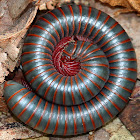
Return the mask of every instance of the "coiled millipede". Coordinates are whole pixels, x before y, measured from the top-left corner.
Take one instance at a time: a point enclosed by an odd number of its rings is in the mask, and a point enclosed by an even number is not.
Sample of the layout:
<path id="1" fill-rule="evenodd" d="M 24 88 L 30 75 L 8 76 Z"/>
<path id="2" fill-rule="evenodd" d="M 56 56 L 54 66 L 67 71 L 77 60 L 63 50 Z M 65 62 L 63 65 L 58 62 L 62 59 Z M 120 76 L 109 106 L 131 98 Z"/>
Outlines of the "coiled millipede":
<path id="1" fill-rule="evenodd" d="M 131 94 L 135 84 L 137 75 L 137 66 L 135 53 L 130 40 L 123 28 L 112 18 L 103 12 L 94 8 L 78 5 L 67 5 L 57 8 L 39 18 L 36 23 L 32 27 L 25 40 L 21 59 L 24 75 L 35 93 L 30 91 L 22 85 L 12 81 L 7 81 L 4 87 L 5 91 L 4 95 L 7 103 L 11 111 L 22 121 L 33 128 L 48 134 L 59 135 L 74 135 L 88 132 L 89 131 L 94 130 L 109 121 L 121 111 L 125 106 Z"/>

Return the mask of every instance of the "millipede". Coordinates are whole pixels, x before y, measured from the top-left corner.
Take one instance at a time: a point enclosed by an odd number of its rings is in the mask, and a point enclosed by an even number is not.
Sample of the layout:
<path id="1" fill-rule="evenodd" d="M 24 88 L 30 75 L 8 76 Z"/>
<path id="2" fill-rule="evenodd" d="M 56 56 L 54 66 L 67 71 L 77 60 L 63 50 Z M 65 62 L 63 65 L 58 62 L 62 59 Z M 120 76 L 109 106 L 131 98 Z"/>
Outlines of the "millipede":
<path id="1" fill-rule="evenodd" d="M 126 105 L 135 85 L 137 74 L 137 66 L 135 52 L 130 39 L 124 29 L 112 17 L 101 11 L 91 7 L 72 4 L 74 5 L 65 5 L 48 12 L 39 18 L 33 26 L 30 29 L 25 40 L 21 57 L 22 69 L 27 81 L 32 88 L 32 91 L 17 82 L 10 80 L 5 82 L 4 87 L 4 95 L 7 105 L 16 117 L 26 124 L 35 129 L 48 134 L 65 136 L 66 135 L 75 135 L 85 133 L 96 129 L 104 125 L 116 116 Z"/>

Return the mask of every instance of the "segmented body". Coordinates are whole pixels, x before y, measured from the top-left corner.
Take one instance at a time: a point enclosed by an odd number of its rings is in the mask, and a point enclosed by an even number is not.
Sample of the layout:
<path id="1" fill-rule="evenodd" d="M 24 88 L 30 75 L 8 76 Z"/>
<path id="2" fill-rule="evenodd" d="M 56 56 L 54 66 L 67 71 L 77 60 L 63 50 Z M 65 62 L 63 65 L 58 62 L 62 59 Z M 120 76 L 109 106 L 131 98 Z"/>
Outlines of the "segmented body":
<path id="1" fill-rule="evenodd" d="M 35 25 L 34 24 L 26 38 L 23 49 L 22 60 L 23 71 L 26 78 L 35 92 L 35 94 L 21 85 L 13 81 L 9 81 L 5 83 L 5 97 L 8 105 L 11 110 L 19 119 L 33 128 L 46 133 L 56 135 L 74 135 L 88 132 L 89 131 L 94 130 L 109 121 L 121 111 L 125 106 L 131 94 L 135 84 L 137 74 L 136 66 L 137 68 L 135 53 L 130 40 L 123 28 L 112 18 L 103 12 L 94 8 L 74 5 L 67 5 L 49 12 L 42 17 L 39 18 Z M 73 41 L 76 35 L 79 40 Z"/>

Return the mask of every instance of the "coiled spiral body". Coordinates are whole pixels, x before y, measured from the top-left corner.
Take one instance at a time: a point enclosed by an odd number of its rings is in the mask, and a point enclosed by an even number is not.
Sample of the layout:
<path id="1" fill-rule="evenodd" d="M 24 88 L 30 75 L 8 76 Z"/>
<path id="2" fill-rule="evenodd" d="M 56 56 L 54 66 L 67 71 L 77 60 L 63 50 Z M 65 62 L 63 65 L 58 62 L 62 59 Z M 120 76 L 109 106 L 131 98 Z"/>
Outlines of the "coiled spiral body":
<path id="1" fill-rule="evenodd" d="M 88 132 L 89 131 L 94 130 L 109 121 L 121 111 L 125 106 L 131 94 L 135 84 L 137 75 L 136 69 L 137 67 L 135 53 L 130 40 L 123 28 L 112 18 L 103 12 L 94 8 L 78 5 L 68 5 L 55 9 L 52 11 L 39 18 L 35 25 L 32 26 L 29 33 L 26 38 L 23 49 L 22 57 L 21 62 L 22 60 L 23 71 L 26 78 L 35 92 L 35 94 L 21 85 L 13 81 L 6 82 L 4 87 L 5 91 L 4 95 L 8 105 L 11 110 L 19 119 L 33 128 L 46 133 L 56 135 L 74 135 Z M 73 39 L 77 36 L 77 40 Z"/>

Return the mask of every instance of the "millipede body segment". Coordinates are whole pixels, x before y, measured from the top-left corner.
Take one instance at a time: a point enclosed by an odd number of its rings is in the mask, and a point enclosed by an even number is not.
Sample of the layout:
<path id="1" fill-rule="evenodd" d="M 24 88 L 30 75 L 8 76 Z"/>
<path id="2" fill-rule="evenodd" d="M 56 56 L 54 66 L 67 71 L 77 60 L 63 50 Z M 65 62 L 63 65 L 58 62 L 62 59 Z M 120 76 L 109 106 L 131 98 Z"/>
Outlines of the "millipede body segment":
<path id="1" fill-rule="evenodd" d="M 67 5 L 56 9 L 55 9 L 39 18 L 37 22 L 31 27 L 30 31 L 25 40 L 21 59 L 24 75 L 35 93 L 30 91 L 22 85 L 12 81 L 6 81 L 4 88 L 4 95 L 7 103 L 11 111 L 22 121 L 33 128 L 48 134 L 59 135 L 74 135 L 88 132 L 89 131 L 94 130 L 109 121 L 123 109 L 128 101 L 135 84 L 137 75 L 137 68 L 135 52 L 128 36 L 122 27 L 115 20 L 105 13 L 94 8 L 78 5 Z"/>

